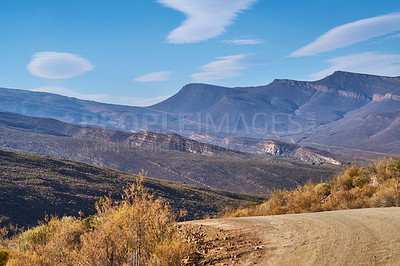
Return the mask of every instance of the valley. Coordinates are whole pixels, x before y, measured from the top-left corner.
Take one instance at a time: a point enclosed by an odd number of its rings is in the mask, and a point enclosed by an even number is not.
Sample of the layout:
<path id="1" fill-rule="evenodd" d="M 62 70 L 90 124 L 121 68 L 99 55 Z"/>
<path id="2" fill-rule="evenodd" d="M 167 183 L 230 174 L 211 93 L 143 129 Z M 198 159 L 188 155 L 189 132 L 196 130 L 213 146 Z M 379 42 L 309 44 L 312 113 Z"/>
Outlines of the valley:
<path id="1" fill-rule="evenodd" d="M 327 164 L 315 165 L 305 162 L 268 156 L 254 156 L 250 154 L 195 141 L 180 137 L 162 134 L 141 132 L 136 134 L 131 133 L 79 126 L 65 123 L 50 119 L 29 117 L 8 113 L 0 113 L 0 147 L 4 149 L 68 159 L 82 162 L 135 174 L 145 169 L 149 176 L 166 180 L 181 182 L 244 193 L 263 194 L 269 189 L 276 188 L 294 188 L 311 180 L 315 182 L 329 179 L 341 166 Z M 303 169 L 300 176 L 298 169 Z"/>

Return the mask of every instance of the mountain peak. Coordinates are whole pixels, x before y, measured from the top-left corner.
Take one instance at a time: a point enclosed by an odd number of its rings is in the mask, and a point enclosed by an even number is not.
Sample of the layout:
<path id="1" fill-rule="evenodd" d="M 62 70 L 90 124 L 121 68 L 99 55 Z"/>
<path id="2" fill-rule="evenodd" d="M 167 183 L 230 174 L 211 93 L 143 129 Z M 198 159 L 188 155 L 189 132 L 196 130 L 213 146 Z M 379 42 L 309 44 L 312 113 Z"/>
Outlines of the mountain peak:
<path id="1" fill-rule="evenodd" d="M 338 70 L 339 71 L 336 71 L 332 74 L 324 78 L 324 79 L 333 78 L 346 78 L 350 77 L 355 78 L 355 77 L 362 78 L 378 78 L 385 79 L 389 78 L 389 79 L 393 78 L 396 79 L 400 77 L 395 77 L 385 76 L 370 74 L 360 73 L 350 72 Z"/>
<path id="2" fill-rule="evenodd" d="M 205 109 L 213 105 L 219 101 L 223 97 L 228 94 L 234 93 L 235 89 L 220 86 L 204 84 L 200 83 L 191 83 L 184 86 L 178 93 L 167 99 L 155 105 L 151 106 L 151 108 L 167 112 L 186 113 L 197 112 Z"/>

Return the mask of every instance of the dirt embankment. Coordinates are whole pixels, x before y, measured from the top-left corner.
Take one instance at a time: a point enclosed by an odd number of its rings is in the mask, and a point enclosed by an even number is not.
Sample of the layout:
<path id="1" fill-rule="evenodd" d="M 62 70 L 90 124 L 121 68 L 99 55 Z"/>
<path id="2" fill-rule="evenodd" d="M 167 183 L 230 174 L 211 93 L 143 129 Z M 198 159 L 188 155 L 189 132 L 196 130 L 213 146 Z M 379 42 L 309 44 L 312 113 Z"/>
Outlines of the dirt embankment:
<path id="1" fill-rule="evenodd" d="M 197 259 L 197 264 L 216 264 L 227 265 L 236 264 L 249 265 L 253 264 L 268 265 L 400 265 L 400 208 L 380 208 L 376 209 L 348 210 L 317 213 L 285 215 L 277 216 L 219 219 L 196 221 L 184 223 L 184 228 L 191 227 L 192 240 L 197 242 L 200 253 Z"/>

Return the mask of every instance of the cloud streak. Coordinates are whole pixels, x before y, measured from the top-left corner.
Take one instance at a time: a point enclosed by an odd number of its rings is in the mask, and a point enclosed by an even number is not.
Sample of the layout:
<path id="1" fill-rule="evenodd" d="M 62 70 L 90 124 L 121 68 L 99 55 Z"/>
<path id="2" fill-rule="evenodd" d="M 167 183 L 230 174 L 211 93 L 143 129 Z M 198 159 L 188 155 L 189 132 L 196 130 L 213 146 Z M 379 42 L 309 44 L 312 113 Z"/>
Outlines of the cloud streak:
<path id="1" fill-rule="evenodd" d="M 327 76 L 338 70 L 344 71 L 361 73 L 378 75 L 387 76 L 400 76 L 400 54 L 381 54 L 377 53 L 367 52 L 368 53 L 355 54 L 339 57 L 334 58 L 326 61 L 331 64 L 331 67 L 322 71 L 310 75 L 311 78 L 315 79 L 319 79 Z"/>
<path id="2" fill-rule="evenodd" d="M 389 36 L 388 37 L 387 39 L 396 39 L 400 38 L 400 33 L 398 34 L 397 34 Z"/>
<path id="3" fill-rule="evenodd" d="M 360 20 L 337 27 L 330 30 L 311 43 L 297 50 L 289 55 L 292 57 L 296 57 L 316 55 L 320 53 L 334 50 L 352 45 L 356 43 L 368 40 L 372 38 L 381 36 L 400 31 L 400 13 L 393 13 L 385 15 Z"/>
<path id="4" fill-rule="evenodd" d="M 109 96 L 105 94 L 84 94 L 65 88 L 57 86 L 46 86 L 44 87 L 36 88 L 31 90 L 31 91 L 38 92 L 44 92 L 62 95 L 81 99 L 86 100 L 101 101 L 107 98 Z"/>
<path id="5" fill-rule="evenodd" d="M 230 44 L 241 45 L 252 45 L 259 44 L 263 43 L 263 41 L 254 39 L 241 39 L 237 40 L 224 40 L 223 42 Z"/>
<path id="6" fill-rule="evenodd" d="M 143 75 L 134 79 L 134 81 L 139 82 L 157 82 L 169 80 L 171 79 L 171 76 L 172 72 L 170 71 L 162 71 L 158 72 L 154 72 Z"/>
<path id="7" fill-rule="evenodd" d="M 232 24 L 238 13 L 250 8 L 250 6 L 258 0 L 156 0 L 161 4 L 167 7 L 183 12 L 186 16 L 186 20 L 177 28 L 170 32 L 167 38 L 168 42 L 176 44 L 189 43 L 193 43 L 209 39 L 217 36 L 223 33 L 228 26 Z"/>
<path id="8" fill-rule="evenodd" d="M 201 72 L 190 75 L 197 82 L 207 82 L 224 79 L 238 77 L 236 76 L 241 76 L 241 73 L 237 71 L 240 70 L 245 69 L 251 65 L 254 65 L 248 60 L 249 54 L 238 54 L 240 55 L 235 55 L 220 57 L 216 60 L 209 63 L 205 65 L 200 68 Z"/>
<path id="9" fill-rule="evenodd" d="M 159 96 L 151 98 L 145 98 L 126 96 L 119 96 L 107 94 L 86 94 L 78 92 L 65 88 L 57 86 L 46 86 L 34 89 L 30 91 L 39 92 L 43 92 L 56 94 L 86 100 L 102 102 L 114 104 L 126 105 L 135 106 L 147 106 L 155 104 L 164 100 L 172 96 L 173 95 L 163 96 Z"/>
<path id="10" fill-rule="evenodd" d="M 75 77 L 93 69 L 95 67 L 87 60 L 77 55 L 68 53 L 48 52 L 40 52 L 34 54 L 31 61 L 27 66 L 28 71 L 33 75 L 41 78 L 52 79 L 66 79 Z"/>

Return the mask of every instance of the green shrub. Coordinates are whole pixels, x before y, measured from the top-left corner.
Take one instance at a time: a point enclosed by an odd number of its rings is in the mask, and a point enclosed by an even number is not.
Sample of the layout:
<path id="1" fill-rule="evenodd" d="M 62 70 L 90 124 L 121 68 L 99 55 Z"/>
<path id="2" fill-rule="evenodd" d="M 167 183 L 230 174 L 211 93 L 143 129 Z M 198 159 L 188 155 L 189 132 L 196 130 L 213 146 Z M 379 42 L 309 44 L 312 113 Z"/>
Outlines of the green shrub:
<path id="1" fill-rule="evenodd" d="M 331 194 L 331 186 L 327 183 L 319 183 L 321 184 L 317 184 L 314 188 L 314 192 L 319 196 L 327 196 Z"/>

